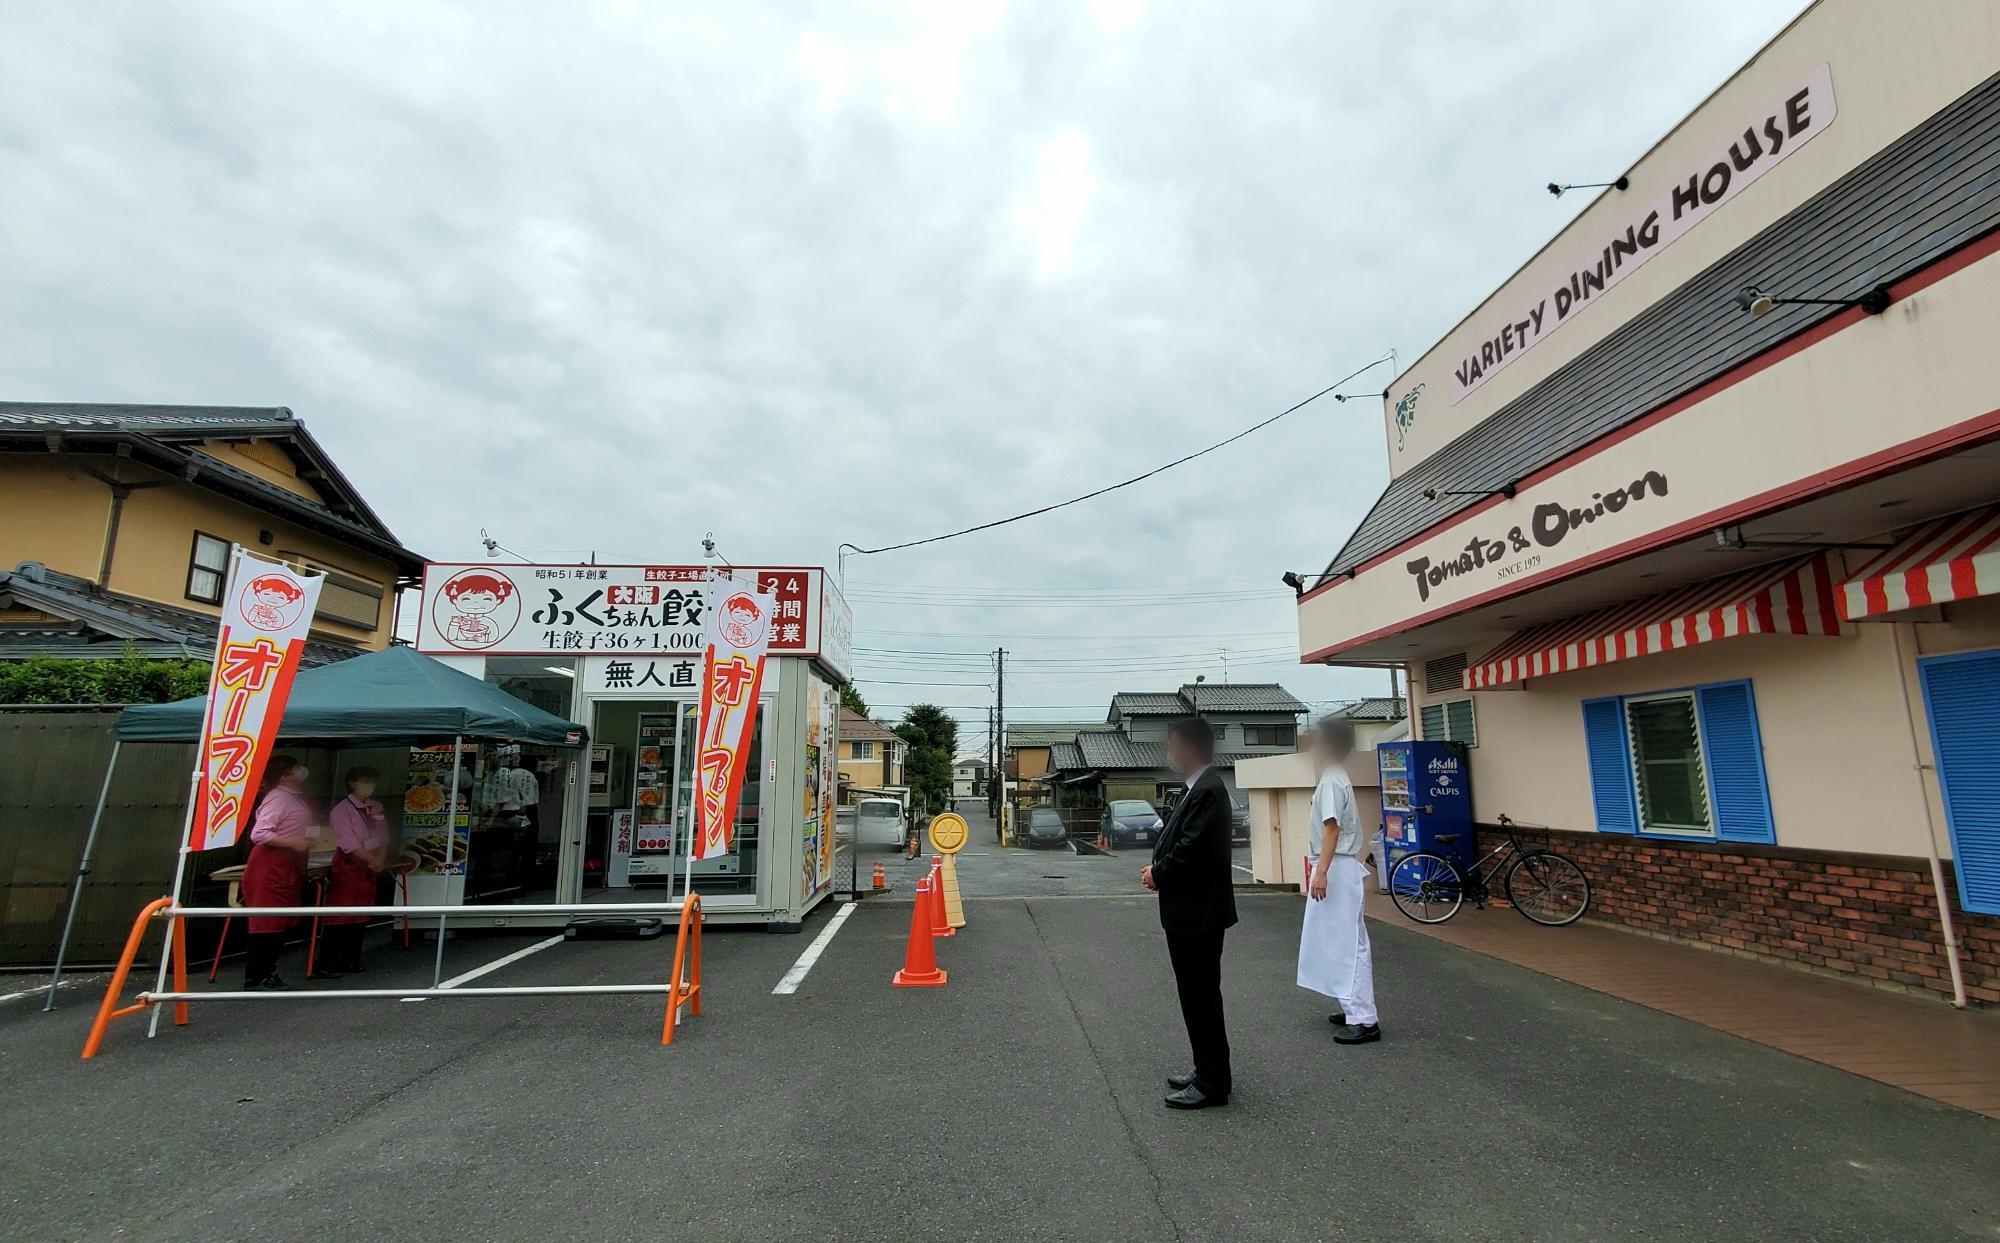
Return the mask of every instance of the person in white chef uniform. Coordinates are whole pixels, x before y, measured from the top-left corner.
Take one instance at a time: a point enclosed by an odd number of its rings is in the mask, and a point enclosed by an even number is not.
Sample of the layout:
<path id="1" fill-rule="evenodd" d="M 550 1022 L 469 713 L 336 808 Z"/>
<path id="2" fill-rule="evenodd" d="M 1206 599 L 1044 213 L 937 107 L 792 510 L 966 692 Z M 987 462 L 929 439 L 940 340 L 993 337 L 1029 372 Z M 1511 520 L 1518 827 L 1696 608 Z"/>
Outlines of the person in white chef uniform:
<path id="1" fill-rule="evenodd" d="M 1365 841 L 1352 786 L 1343 765 L 1356 744 L 1352 727 L 1346 720 L 1324 719 L 1317 723 L 1312 750 L 1322 772 L 1311 802 L 1307 893 L 1297 972 L 1297 985 L 1336 999 L 1341 1008 L 1331 1015 L 1336 1043 L 1361 1044 L 1381 1039 L 1374 997 L 1370 946 L 1362 909 L 1367 872 L 1360 857 Z"/>

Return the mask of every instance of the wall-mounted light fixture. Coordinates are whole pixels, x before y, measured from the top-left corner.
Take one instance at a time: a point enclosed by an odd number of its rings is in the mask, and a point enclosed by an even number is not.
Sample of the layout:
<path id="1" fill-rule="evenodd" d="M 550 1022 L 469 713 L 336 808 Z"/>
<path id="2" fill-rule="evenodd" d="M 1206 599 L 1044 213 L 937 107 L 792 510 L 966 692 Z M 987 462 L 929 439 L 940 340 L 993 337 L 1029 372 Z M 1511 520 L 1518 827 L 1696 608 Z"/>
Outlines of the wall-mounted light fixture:
<path id="1" fill-rule="evenodd" d="M 1629 179 L 1623 175 L 1615 180 L 1603 183 L 1572 183 L 1568 184 L 1548 183 L 1547 190 L 1552 196 L 1559 197 L 1568 190 L 1588 188 L 1614 188 L 1622 192 L 1629 188 Z"/>
<path id="2" fill-rule="evenodd" d="M 1740 289 L 1734 299 L 1739 308 L 1753 317 L 1762 317 L 1778 307 L 1786 305 L 1822 305 L 1846 307 L 1858 307 L 1868 314 L 1877 315 L 1884 313 L 1891 303 L 1892 297 L 1888 287 L 1879 285 L 1857 298 L 1813 298 L 1779 297 L 1766 293 L 1753 284 Z"/>
<path id="3" fill-rule="evenodd" d="M 1282 575 L 1282 582 L 1293 590 L 1296 595 L 1303 596 L 1305 588 L 1302 576 L 1296 572 L 1288 571 Z"/>
<path id="4" fill-rule="evenodd" d="M 1422 495 L 1427 499 L 1434 502 L 1447 497 L 1465 496 L 1476 497 L 1502 496 L 1511 500 L 1517 493 L 1517 483 L 1511 481 L 1496 489 L 1464 490 L 1450 490 L 1433 487 L 1425 490 Z"/>

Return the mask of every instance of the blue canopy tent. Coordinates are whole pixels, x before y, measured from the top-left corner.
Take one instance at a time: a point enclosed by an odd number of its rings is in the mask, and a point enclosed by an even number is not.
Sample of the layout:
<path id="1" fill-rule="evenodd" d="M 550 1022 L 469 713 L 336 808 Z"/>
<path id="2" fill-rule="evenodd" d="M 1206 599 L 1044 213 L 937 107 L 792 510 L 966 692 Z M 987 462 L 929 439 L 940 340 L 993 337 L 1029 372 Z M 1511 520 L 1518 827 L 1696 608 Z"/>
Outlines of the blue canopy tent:
<path id="1" fill-rule="evenodd" d="M 278 733 L 282 739 L 296 743 L 321 740 L 358 741 L 456 737 L 486 741 L 581 747 L 588 737 L 584 728 L 515 698 L 500 688 L 406 647 L 393 647 L 298 673 Z M 170 703 L 129 707 L 120 714 L 116 729 L 118 742 L 192 742 L 200 740 L 207 698 L 197 697 Z"/>
<path id="2" fill-rule="evenodd" d="M 502 689 L 407 647 L 396 646 L 297 673 L 279 728 L 278 738 L 293 745 L 331 741 L 349 746 L 417 740 L 485 741 L 580 747 L 588 742 L 585 728 L 515 698 Z M 121 747 L 128 742 L 194 743 L 200 741 L 207 707 L 205 695 L 170 703 L 132 706 L 119 714 L 112 755 L 80 859 L 44 1009 L 51 1008 Z"/>

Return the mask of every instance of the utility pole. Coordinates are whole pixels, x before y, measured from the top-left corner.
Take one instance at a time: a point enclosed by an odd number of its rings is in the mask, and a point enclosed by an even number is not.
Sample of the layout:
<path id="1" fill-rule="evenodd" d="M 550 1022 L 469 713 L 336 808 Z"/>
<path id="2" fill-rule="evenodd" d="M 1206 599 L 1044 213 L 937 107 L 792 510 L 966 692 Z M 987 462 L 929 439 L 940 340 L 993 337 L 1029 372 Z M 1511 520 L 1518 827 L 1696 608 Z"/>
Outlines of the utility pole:
<path id="1" fill-rule="evenodd" d="M 991 815 L 995 822 L 997 835 L 999 830 L 1005 786 L 1004 765 L 1006 757 L 1004 745 L 1004 685 L 1005 647 L 996 649 L 996 697 L 993 728 L 998 762 L 991 776 Z"/>

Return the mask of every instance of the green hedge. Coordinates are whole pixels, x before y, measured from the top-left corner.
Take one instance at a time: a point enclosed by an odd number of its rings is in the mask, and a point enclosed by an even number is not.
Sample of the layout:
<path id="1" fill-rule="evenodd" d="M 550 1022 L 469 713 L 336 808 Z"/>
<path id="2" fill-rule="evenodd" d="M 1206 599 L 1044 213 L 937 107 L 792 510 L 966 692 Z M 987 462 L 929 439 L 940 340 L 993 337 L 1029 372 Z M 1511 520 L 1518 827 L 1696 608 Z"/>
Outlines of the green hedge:
<path id="1" fill-rule="evenodd" d="M 71 659 L 39 657 L 18 661 L 0 661 L 0 704 L 128 704 L 168 702 L 205 694 L 209 677 L 209 662 L 200 660 L 142 658 L 128 653 L 118 658 Z"/>

